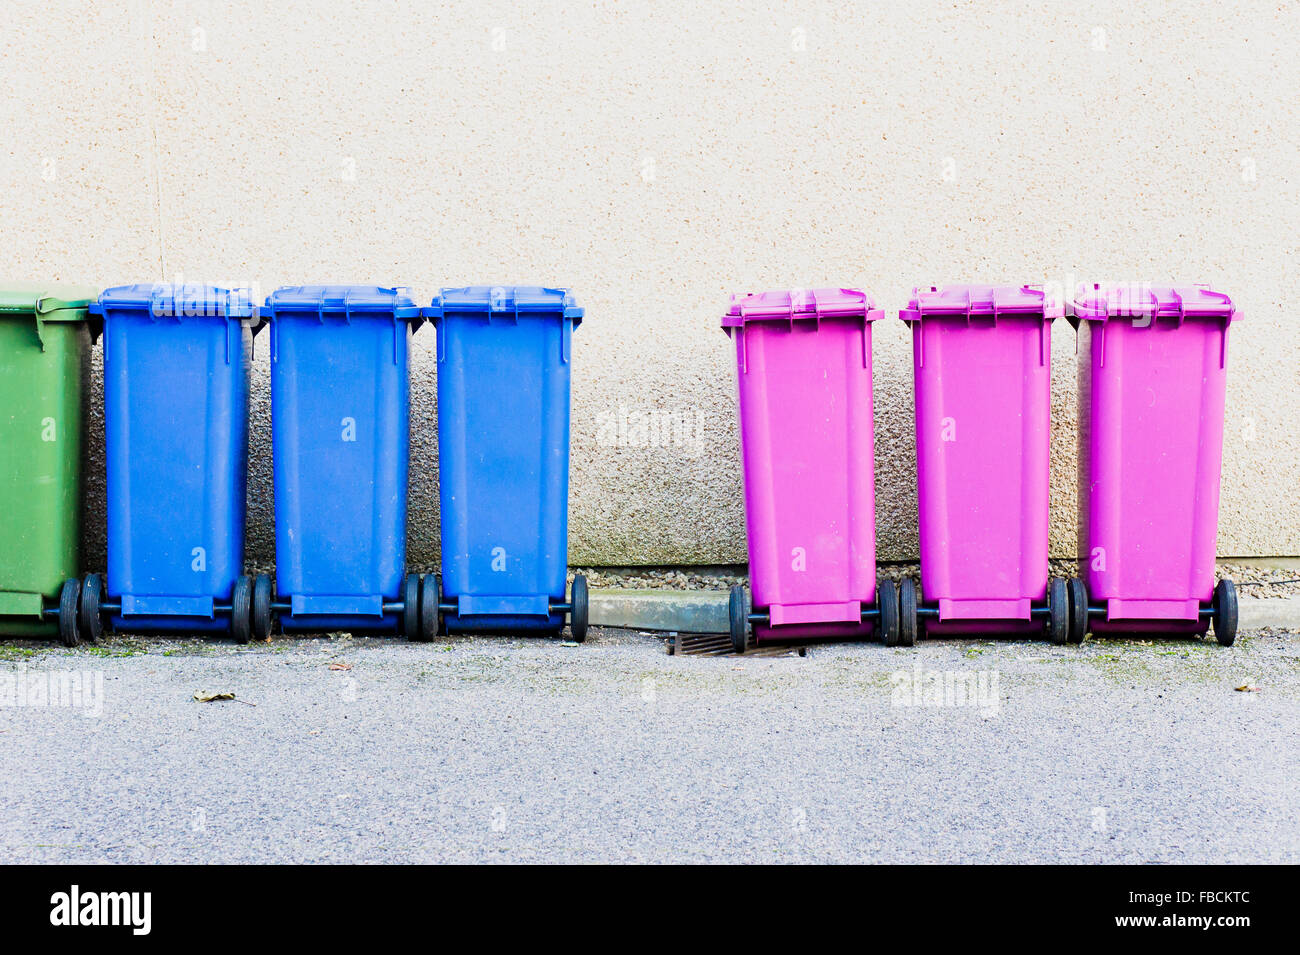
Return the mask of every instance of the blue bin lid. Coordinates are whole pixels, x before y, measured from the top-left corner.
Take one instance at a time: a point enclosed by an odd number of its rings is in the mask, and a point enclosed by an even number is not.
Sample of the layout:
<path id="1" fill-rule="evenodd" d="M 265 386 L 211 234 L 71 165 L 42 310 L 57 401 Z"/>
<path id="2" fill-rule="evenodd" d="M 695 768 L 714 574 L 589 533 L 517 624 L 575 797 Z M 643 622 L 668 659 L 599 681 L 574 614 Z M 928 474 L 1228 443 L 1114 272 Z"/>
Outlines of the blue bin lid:
<path id="1" fill-rule="evenodd" d="M 568 289 L 525 286 L 482 285 L 458 288 L 443 288 L 424 312 L 425 317 L 435 321 L 450 313 L 460 314 L 511 315 L 516 318 L 557 316 L 572 320 L 574 327 L 578 326 L 584 316 L 584 309 L 577 306 L 574 297 Z"/>
<path id="2" fill-rule="evenodd" d="M 420 309 L 409 295 L 406 288 L 396 287 L 337 285 L 310 285 L 279 288 L 266 298 L 265 306 L 272 319 L 278 314 L 342 315 L 346 318 L 362 317 L 411 320 L 418 324 L 422 321 Z"/>
<path id="3" fill-rule="evenodd" d="M 135 284 L 105 289 L 89 310 L 92 314 L 103 315 L 107 309 L 147 311 L 152 317 L 169 317 L 183 319 L 206 319 L 239 320 L 256 318 L 259 312 L 251 299 L 251 292 L 247 289 L 228 289 L 200 284 L 179 284 L 161 282 Z"/>

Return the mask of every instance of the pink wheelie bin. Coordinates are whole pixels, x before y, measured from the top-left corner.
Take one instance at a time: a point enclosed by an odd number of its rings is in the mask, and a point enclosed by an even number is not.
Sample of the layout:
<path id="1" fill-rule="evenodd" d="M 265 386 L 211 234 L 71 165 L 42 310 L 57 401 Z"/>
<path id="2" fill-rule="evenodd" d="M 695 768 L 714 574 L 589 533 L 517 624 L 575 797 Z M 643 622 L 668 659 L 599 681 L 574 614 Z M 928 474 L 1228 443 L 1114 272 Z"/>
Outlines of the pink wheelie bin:
<path id="1" fill-rule="evenodd" d="M 1132 632 L 1205 635 L 1212 623 L 1216 639 L 1226 647 L 1234 643 L 1237 627 L 1237 596 L 1232 580 L 1214 581 L 1225 403 L 1227 338 L 1230 326 L 1239 316 L 1229 296 L 1202 286 L 1121 285 L 1080 287 L 1071 308 L 1080 334 L 1080 539 L 1083 546 L 1090 629 L 1096 633 Z"/>
<path id="2" fill-rule="evenodd" d="M 1048 636 L 1053 642 L 1064 643 L 1072 636 L 1069 596 L 1072 586 L 1062 578 L 1048 578 L 1051 324 L 1064 308 L 1035 287 L 956 285 L 917 291 L 900 317 L 912 327 L 921 573 L 921 600 L 908 579 L 900 587 L 900 628 L 906 641 L 920 628 L 927 634 L 992 633 Z"/>
<path id="3" fill-rule="evenodd" d="M 893 583 L 876 581 L 871 323 L 884 316 L 867 294 L 851 289 L 817 289 L 734 296 L 721 325 L 734 342 L 739 386 L 739 417 L 752 605 L 742 586 L 733 587 L 730 597 L 730 631 L 735 652 L 744 653 L 751 630 L 756 644 L 830 638 L 865 639 L 880 634 L 887 644 L 899 642 L 897 596 Z"/>

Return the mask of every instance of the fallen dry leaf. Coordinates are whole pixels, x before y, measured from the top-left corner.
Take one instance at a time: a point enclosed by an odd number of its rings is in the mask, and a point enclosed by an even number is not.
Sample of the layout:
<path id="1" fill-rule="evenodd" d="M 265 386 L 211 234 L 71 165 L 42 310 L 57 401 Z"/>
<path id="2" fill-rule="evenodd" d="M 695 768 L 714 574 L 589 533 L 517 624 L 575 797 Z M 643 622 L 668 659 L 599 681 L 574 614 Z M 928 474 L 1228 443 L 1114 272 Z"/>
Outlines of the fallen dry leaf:
<path id="1" fill-rule="evenodd" d="M 198 691 L 193 695 L 193 699 L 198 702 L 233 701 L 243 703 L 244 705 L 255 706 L 258 704 L 244 700 L 237 700 L 234 692 L 218 692 Z"/>
<path id="2" fill-rule="evenodd" d="M 200 691 L 195 693 L 193 697 L 195 701 L 202 702 L 206 702 L 234 700 L 236 695 L 232 692 L 216 692 Z"/>
<path id="3" fill-rule="evenodd" d="M 353 669 L 353 665 L 349 663 L 336 661 L 329 664 L 329 670 L 334 671 L 350 671 Z"/>
<path id="4" fill-rule="evenodd" d="M 1239 692 L 1259 692 L 1261 687 L 1251 684 L 1244 684 L 1235 688 L 1235 690 Z"/>

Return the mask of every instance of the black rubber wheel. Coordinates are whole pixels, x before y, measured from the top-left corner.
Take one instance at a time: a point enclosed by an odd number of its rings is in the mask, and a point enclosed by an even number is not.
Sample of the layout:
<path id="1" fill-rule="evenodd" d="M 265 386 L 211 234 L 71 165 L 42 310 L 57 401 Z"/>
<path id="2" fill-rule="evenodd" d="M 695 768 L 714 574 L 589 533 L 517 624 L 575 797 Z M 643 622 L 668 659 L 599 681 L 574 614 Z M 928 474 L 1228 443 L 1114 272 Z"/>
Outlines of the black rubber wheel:
<path id="1" fill-rule="evenodd" d="M 407 574 L 404 579 L 402 591 L 403 607 L 401 621 L 401 631 L 407 640 L 420 642 L 426 639 L 422 632 L 420 602 L 420 576 L 416 574 Z"/>
<path id="2" fill-rule="evenodd" d="M 878 583 L 877 601 L 879 613 L 878 632 L 882 643 L 888 646 L 896 646 L 898 642 L 899 620 L 899 602 L 897 586 L 892 580 L 885 580 Z"/>
<path id="3" fill-rule="evenodd" d="M 1054 645 L 1065 645 L 1070 634 L 1070 620 L 1068 590 L 1065 579 L 1060 578 L 1050 578 L 1048 589 L 1048 620 L 1046 626 L 1047 636 Z"/>
<path id="4" fill-rule="evenodd" d="M 235 642 L 239 644 L 248 644 L 251 635 L 252 599 L 252 579 L 247 576 L 240 576 L 235 582 L 232 597 L 230 632 Z"/>
<path id="5" fill-rule="evenodd" d="M 586 642 L 588 623 L 588 592 L 587 585 L 584 575 L 575 575 L 571 588 L 571 607 L 569 623 L 572 640 L 578 643 Z"/>
<path id="6" fill-rule="evenodd" d="M 904 646 L 914 646 L 919 638 L 920 631 L 918 613 L 918 602 L 915 584 L 911 578 L 904 578 L 899 584 L 899 624 L 898 629 L 899 637 L 898 644 Z"/>
<path id="7" fill-rule="evenodd" d="M 1213 628 L 1216 639 L 1221 646 L 1230 647 L 1235 643 L 1238 626 L 1238 601 L 1234 582 L 1228 579 L 1223 579 L 1217 585 L 1214 594 L 1213 605 L 1215 612 L 1213 620 Z"/>
<path id="8" fill-rule="evenodd" d="M 266 641 L 272 632 L 274 617 L 272 606 L 273 598 L 273 585 L 269 576 L 264 574 L 256 577 L 253 584 L 251 622 L 252 637 L 259 641 Z"/>
<path id="9" fill-rule="evenodd" d="M 442 599 L 440 574 L 435 573 L 425 575 L 421 578 L 420 595 L 421 634 L 424 641 L 432 640 L 436 636 L 444 636 L 445 628 L 440 605 Z"/>
<path id="10" fill-rule="evenodd" d="M 1067 583 L 1069 618 L 1069 643 L 1080 644 L 1084 642 L 1089 628 L 1089 619 L 1087 605 L 1087 593 L 1085 583 L 1080 578 L 1070 578 Z"/>
<path id="11" fill-rule="evenodd" d="M 743 585 L 737 584 L 730 587 L 729 600 L 729 629 L 733 650 L 736 654 L 744 654 L 748 644 L 749 626 L 747 600 L 745 589 Z"/>
<path id="12" fill-rule="evenodd" d="M 77 617 L 79 634 L 82 641 L 94 644 L 98 643 L 103 634 L 103 623 L 101 615 L 101 605 L 103 593 L 102 579 L 99 574 L 91 573 L 86 575 L 81 584 L 80 603 Z"/>
<path id="13" fill-rule="evenodd" d="M 59 605 L 58 628 L 60 639 L 65 646 L 75 647 L 79 644 L 78 617 L 81 586 L 76 579 L 67 579 L 63 584 L 60 593 Z"/>

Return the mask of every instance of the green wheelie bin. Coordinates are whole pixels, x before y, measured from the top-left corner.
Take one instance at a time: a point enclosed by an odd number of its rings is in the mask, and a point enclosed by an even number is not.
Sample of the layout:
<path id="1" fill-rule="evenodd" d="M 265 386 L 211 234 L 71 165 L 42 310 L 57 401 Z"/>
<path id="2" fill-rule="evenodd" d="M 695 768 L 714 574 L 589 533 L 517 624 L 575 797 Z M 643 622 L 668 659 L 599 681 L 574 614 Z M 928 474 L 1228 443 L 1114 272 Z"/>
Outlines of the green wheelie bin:
<path id="1" fill-rule="evenodd" d="M 63 286 L 0 285 L 0 635 L 23 637 L 59 635 L 75 644 L 79 589 L 74 580 L 80 569 L 85 394 L 89 375 L 90 350 L 98 331 L 87 309 L 96 299 L 96 290 Z"/>

